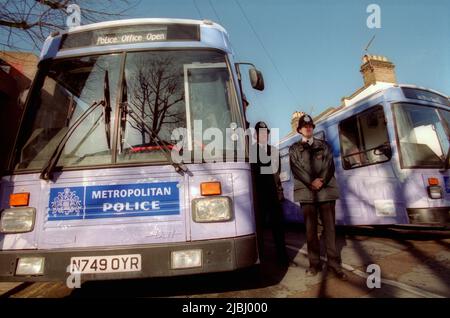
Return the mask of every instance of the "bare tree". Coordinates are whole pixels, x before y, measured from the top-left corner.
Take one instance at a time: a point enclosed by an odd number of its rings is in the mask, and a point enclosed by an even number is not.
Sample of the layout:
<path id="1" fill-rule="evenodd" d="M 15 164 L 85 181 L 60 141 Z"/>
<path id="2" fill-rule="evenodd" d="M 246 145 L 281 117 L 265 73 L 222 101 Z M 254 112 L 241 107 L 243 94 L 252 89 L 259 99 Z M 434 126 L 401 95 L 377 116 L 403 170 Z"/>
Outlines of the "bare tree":
<path id="1" fill-rule="evenodd" d="M 26 41 L 31 43 L 32 49 L 40 49 L 45 38 L 54 31 L 62 30 L 66 29 L 66 21 L 68 17 L 67 8 L 70 4 L 77 4 L 81 9 L 81 23 L 92 23 L 116 18 L 121 16 L 128 10 L 137 4 L 141 0 L 51 0 L 0 0 L 0 45 L 4 49 L 22 49 L 16 44 Z"/>
<path id="2" fill-rule="evenodd" d="M 179 73 L 179 68 L 176 67 L 170 57 L 158 57 L 140 61 L 137 65 L 136 73 L 131 75 L 131 85 L 132 93 L 130 105 L 133 111 L 137 112 L 145 122 L 135 122 L 130 123 L 133 128 L 141 132 L 142 140 L 142 144 L 146 143 L 145 137 L 146 135 L 145 123 L 150 126 L 155 134 L 159 134 L 163 126 L 172 126 L 177 127 L 183 119 L 184 113 L 184 108 L 175 107 L 184 101 L 184 95 L 182 77 Z M 167 131 L 171 131 L 169 127 Z"/>

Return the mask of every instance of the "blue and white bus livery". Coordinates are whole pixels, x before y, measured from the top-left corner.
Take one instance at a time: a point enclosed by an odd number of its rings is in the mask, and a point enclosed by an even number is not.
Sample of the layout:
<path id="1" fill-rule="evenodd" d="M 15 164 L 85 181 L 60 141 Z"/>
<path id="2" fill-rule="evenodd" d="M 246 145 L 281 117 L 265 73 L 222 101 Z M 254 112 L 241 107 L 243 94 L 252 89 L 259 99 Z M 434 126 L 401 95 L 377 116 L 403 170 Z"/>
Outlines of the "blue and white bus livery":
<path id="1" fill-rule="evenodd" d="M 382 83 L 369 88 L 370 94 L 363 91 L 348 104 L 333 111 L 316 122 L 315 137 L 324 139 L 332 146 L 336 170 L 336 176 L 342 196 L 336 203 L 336 223 L 342 225 L 414 224 L 419 225 L 448 226 L 450 221 L 450 173 L 449 169 L 450 105 L 448 97 L 436 91 L 414 86 Z M 290 136 L 280 143 L 282 166 L 281 176 L 285 193 L 284 212 L 288 221 L 303 222 L 300 205 L 293 200 L 294 183 L 289 166 L 288 147 L 301 138 L 298 134 Z"/>
<path id="2" fill-rule="evenodd" d="M 197 148 L 191 136 L 195 120 L 203 120 L 203 127 L 215 127 L 223 132 L 230 127 L 243 128 L 245 121 L 239 71 L 235 64 L 226 31 L 220 25 L 207 21 L 168 19 L 135 19 L 99 23 L 72 28 L 68 33 L 51 35 L 46 41 L 41 54 L 38 72 L 30 92 L 8 172 L 1 178 L 0 261 L 0 281 L 38 281 L 65 280 L 72 273 L 80 273 L 83 281 L 94 280 L 183 275 L 198 273 L 228 271 L 251 266 L 258 263 L 252 193 L 252 175 L 247 158 L 235 157 L 231 161 L 209 160 L 181 163 L 172 161 L 171 150 L 177 148 L 170 135 L 177 128 L 186 128 L 189 138 L 188 148 Z M 263 81 L 259 72 L 251 68 L 253 87 L 261 90 Z M 216 149 L 217 160 L 232 150 L 225 141 L 222 149 Z M 233 142 L 246 143 L 243 138 Z"/>

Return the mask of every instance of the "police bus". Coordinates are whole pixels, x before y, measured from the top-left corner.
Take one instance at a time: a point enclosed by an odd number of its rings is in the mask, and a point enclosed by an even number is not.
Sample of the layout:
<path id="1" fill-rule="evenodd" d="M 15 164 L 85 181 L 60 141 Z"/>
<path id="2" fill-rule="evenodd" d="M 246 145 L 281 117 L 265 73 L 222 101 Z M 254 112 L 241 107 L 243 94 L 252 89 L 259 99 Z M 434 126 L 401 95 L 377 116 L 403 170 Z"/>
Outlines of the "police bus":
<path id="1" fill-rule="evenodd" d="M 69 274 L 79 274 L 86 280 L 149 277 L 227 271 L 251 266 L 259 262 L 256 245 L 251 172 L 245 151 L 241 156 L 236 143 L 245 148 L 245 139 L 234 137 L 233 131 L 245 127 L 240 66 L 234 60 L 227 33 L 220 25 L 209 21 L 170 19 L 133 19 L 99 23 L 71 28 L 68 32 L 52 34 L 45 42 L 40 56 L 39 69 L 26 103 L 26 107 L 7 173 L 1 178 L 0 281 L 36 281 L 65 280 Z M 214 127 L 223 133 L 223 147 L 213 152 L 212 157 L 194 161 L 187 160 L 196 149 L 204 149 L 208 136 L 194 137 L 195 121 L 201 121 L 204 127 Z M 261 73 L 251 66 L 249 76 L 253 88 L 261 90 L 265 87 Z M 173 131 L 182 127 L 187 133 L 182 148 L 173 137 Z M 175 149 L 184 158 L 182 162 L 174 160 L 172 154 Z"/>
<path id="2" fill-rule="evenodd" d="M 336 223 L 342 225 L 412 224 L 419 225 L 448 226 L 450 219 L 450 173 L 449 169 L 450 105 L 448 97 L 434 90 L 408 85 L 399 85 L 380 83 L 379 87 L 375 86 L 357 96 L 346 105 L 319 119 L 316 124 L 315 137 L 326 140 L 332 147 L 336 170 L 335 174 L 340 188 L 340 198 L 336 203 Z M 280 143 L 280 152 L 282 159 L 281 177 L 285 193 L 284 211 L 287 221 L 303 222 L 300 204 L 292 199 L 295 185 L 289 166 L 289 146 L 300 139 L 300 135 L 296 134 L 290 136 Z"/>

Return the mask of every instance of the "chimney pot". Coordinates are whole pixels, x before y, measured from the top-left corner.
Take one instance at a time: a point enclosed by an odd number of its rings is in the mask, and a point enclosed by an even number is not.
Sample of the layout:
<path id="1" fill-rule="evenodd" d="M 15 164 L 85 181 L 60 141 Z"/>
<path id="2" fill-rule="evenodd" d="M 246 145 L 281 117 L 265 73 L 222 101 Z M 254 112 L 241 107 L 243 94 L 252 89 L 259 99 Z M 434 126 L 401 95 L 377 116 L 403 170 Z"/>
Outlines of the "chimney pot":
<path id="1" fill-rule="evenodd" d="M 365 86 L 369 86 L 378 82 L 390 83 L 397 84 L 395 70 L 395 65 L 389 61 L 387 57 L 379 55 L 365 55 L 363 58 L 363 63 L 360 70 L 363 76 L 364 84 Z"/>

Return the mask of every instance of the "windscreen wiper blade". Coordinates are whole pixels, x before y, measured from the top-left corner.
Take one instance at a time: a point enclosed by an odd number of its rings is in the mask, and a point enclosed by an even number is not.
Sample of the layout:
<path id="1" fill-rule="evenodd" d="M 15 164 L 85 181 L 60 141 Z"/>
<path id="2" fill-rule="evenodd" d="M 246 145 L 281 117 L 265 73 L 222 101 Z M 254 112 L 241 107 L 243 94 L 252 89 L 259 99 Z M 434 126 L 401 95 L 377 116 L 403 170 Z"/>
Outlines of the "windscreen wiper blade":
<path id="1" fill-rule="evenodd" d="M 105 130 L 107 141 L 108 149 L 111 149 L 110 140 L 110 127 L 111 109 L 110 100 L 109 77 L 107 69 L 105 72 L 103 98 L 100 102 L 94 101 L 86 110 L 73 124 L 67 131 L 63 136 L 61 140 L 58 144 L 55 150 L 46 165 L 41 172 L 40 178 L 44 180 L 48 180 L 52 179 L 52 175 L 55 167 L 59 159 L 63 149 L 68 140 L 69 140 L 73 133 L 84 120 L 99 106 L 103 106 L 103 114 L 105 126 Z M 74 109 L 73 105 L 70 106 Z"/>
<path id="2" fill-rule="evenodd" d="M 142 122 L 144 127 L 151 138 L 163 152 L 167 159 L 175 169 L 176 172 L 182 175 L 186 173 L 192 177 L 192 173 L 188 169 L 184 163 L 178 163 L 174 161 L 171 156 L 171 152 L 169 149 L 151 127 L 137 114 L 130 110 L 128 113 L 132 119 L 136 122 Z"/>
<path id="3" fill-rule="evenodd" d="M 107 142 L 108 149 L 111 149 L 111 143 L 110 138 L 111 130 L 110 126 L 111 126 L 110 122 L 111 118 L 111 107 L 110 96 L 109 79 L 109 75 L 107 70 L 105 71 L 104 84 L 104 97 L 103 102 L 104 100 L 103 114 L 105 127 L 105 131 Z"/>
<path id="4" fill-rule="evenodd" d="M 122 153 L 123 151 L 123 145 L 125 137 L 125 132 L 127 120 L 128 108 L 128 90 L 125 75 L 124 73 L 122 84 L 121 86 L 122 92 L 121 102 L 119 104 L 119 118 L 120 122 L 119 139 L 119 152 Z"/>
<path id="5" fill-rule="evenodd" d="M 73 133 L 84 120 L 100 105 L 104 105 L 104 101 L 99 102 L 95 101 L 94 103 L 90 105 L 74 123 L 68 129 L 61 139 L 46 165 L 41 171 L 40 178 L 44 180 L 48 180 L 52 179 L 53 175 L 53 171 L 59 159 L 63 149 L 65 145 L 72 135 Z"/>

